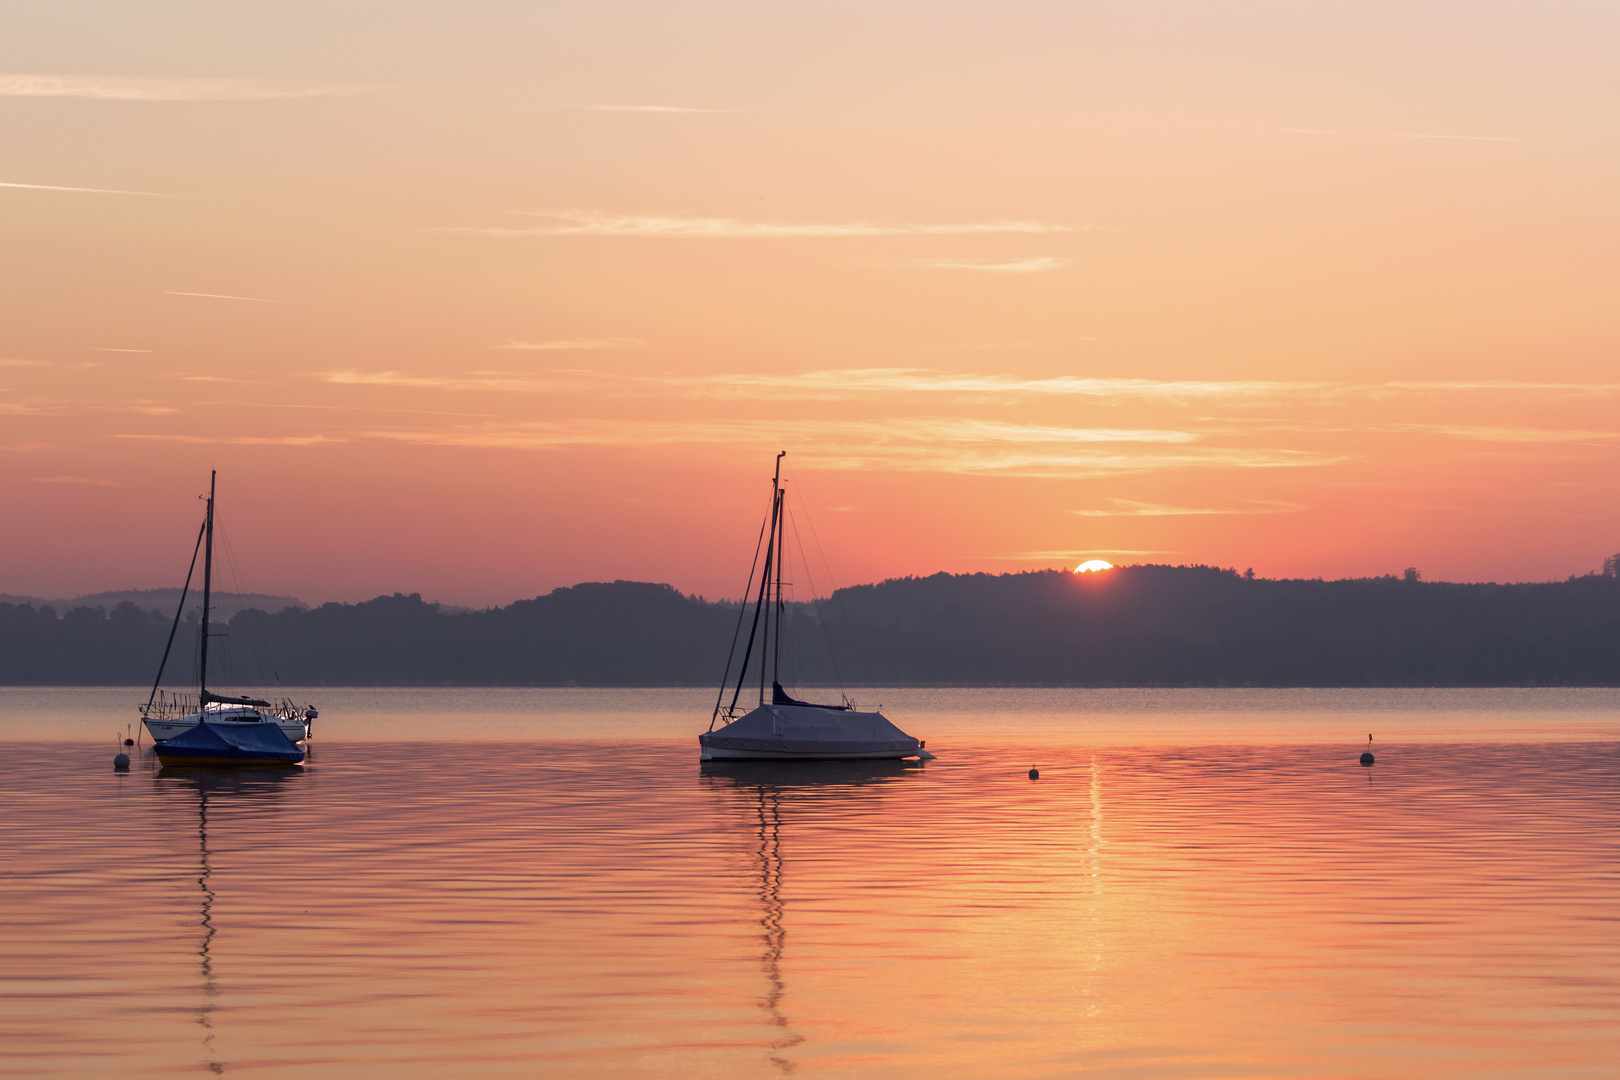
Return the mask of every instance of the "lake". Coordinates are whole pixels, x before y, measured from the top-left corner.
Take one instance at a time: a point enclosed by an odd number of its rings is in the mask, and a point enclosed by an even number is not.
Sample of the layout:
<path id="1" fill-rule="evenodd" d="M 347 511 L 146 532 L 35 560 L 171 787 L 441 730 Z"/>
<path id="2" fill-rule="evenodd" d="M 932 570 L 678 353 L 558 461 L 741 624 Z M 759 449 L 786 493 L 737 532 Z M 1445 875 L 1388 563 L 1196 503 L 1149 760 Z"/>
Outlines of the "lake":
<path id="1" fill-rule="evenodd" d="M 147 751 L 122 775 L 110 763 L 143 690 L 0 688 L 0 729 L 9 744 L 0 801 L 0 1076 L 695 1077 L 1612 1077 L 1620 1048 L 1620 690 L 860 690 L 851 695 L 926 740 L 939 759 L 920 765 L 699 765 L 695 736 L 708 722 L 713 690 L 317 689 L 291 692 L 321 707 L 308 764 L 288 770 L 161 770 Z M 1377 765 L 1356 764 L 1371 732 Z"/>

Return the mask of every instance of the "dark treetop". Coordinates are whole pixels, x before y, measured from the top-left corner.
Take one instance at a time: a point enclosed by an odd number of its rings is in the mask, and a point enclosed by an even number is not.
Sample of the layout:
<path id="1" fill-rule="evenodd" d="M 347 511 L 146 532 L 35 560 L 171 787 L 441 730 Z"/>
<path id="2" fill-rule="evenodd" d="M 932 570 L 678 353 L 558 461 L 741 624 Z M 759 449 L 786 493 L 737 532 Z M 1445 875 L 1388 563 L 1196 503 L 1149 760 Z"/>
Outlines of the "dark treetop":
<path id="1" fill-rule="evenodd" d="M 1547 584 L 1460 584 L 1381 578 L 1332 581 L 1253 579 L 1218 568 L 1144 565 L 1087 576 L 1054 571 L 998 575 L 936 575 L 844 589 L 818 604 L 792 604 L 785 619 L 784 681 L 800 685 L 1379 686 L 1620 685 L 1620 577 L 1595 574 Z M 211 649 L 224 658 L 219 685 L 716 685 L 739 610 L 735 603 L 710 603 L 663 585 L 620 581 L 577 585 L 498 609 L 449 613 L 415 595 L 273 612 L 238 610 Z M 0 603 L 0 683 L 14 685 L 137 685 L 152 678 L 168 631 L 167 619 L 124 601 L 110 611 L 82 607 L 59 617 L 52 609 Z M 195 672 L 195 618 L 182 624 L 165 682 L 183 687 Z"/>

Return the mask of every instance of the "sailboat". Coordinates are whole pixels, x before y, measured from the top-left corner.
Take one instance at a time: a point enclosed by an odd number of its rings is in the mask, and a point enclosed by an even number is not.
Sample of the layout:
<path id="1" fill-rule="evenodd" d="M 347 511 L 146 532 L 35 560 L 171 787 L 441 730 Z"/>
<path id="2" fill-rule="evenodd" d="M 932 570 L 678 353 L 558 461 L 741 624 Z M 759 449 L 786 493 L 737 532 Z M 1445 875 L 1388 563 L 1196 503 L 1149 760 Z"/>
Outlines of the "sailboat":
<path id="1" fill-rule="evenodd" d="M 319 715 L 313 707 L 296 707 L 289 699 L 274 703 L 257 698 L 220 695 L 208 689 L 208 668 L 216 473 L 212 472 L 204 519 L 168 640 L 148 702 L 140 708 L 144 726 L 154 740 L 158 756 L 236 758 L 238 753 L 208 754 L 220 737 L 231 747 L 240 744 L 271 753 L 275 761 L 302 760 L 304 754 L 294 745 L 310 738 L 311 721 Z M 196 566 L 198 548 L 204 555 L 204 571 L 199 644 L 199 683 L 196 697 L 159 690 Z M 182 749 L 183 742 L 199 743 L 190 751 Z M 287 758 L 287 747 L 296 752 L 296 758 Z M 197 731 L 205 722 L 212 731 Z"/>
<path id="2" fill-rule="evenodd" d="M 748 637 L 729 704 L 725 701 L 730 680 L 730 655 L 708 731 L 699 735 L 701 761 L 761 761 L 933 759 L 923 742 L 905 733 L 879 712 L 860 712 L 847 702 L 835 705 L 814 703 L 791 697 L 780 683 L 783 603 L 781 574 L 785 523 L 784 490 L 780 479 L 782 452 L 777 455 L 771 505 L 765 537 L 765 558 Z M 757 638 L 759 644 L 759 694 L 757 707 L 745 712 L 738 706 Z M 744 603 L 732 645 L 733 652 L 749 607 Z M 752 570 L 747 592 L 753 588 Z"/>

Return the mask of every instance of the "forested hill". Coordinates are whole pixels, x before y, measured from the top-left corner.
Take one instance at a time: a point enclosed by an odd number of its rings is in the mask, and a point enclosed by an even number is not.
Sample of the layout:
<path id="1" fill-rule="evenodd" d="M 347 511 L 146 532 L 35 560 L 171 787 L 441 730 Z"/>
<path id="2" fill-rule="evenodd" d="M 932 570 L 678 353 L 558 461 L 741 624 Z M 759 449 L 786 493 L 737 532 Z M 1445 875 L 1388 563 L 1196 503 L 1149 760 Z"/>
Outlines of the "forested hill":
<path id="1" fill-rule="evenodd" d="M 793 605 L 788 614 L 783 682 L 800 685 L 1133 685 L 1194 686 L 1620 685 L 1620 577 L 1591 575 L 1557 583 L 1502 585 L 1423 582 L 1384 578 L 1331 581 L 1251 579 L 1217 568 L 1148 565 L 1083 576 L 1055 571 L 1000 575 L 937 575 L 845 589 L 817 605 Z M 213 647 L 217 687 L 295 685 L 716 685 L 738 620 L 739 606 L 686 597 L 667 585 L 621 582 L 578 585 L 498 609 L 447 614 L 415 595 L 268 613 L 249 609 L 235 615 Z M 110 611 L 86 607 L 65 613 L 0 603 L 0 684 L 149 684 L 169 630 L 169 622 L 126 603 Z M 181 625 L 165 682 L 180 687 L 195 679 L 196 623 Z"/>

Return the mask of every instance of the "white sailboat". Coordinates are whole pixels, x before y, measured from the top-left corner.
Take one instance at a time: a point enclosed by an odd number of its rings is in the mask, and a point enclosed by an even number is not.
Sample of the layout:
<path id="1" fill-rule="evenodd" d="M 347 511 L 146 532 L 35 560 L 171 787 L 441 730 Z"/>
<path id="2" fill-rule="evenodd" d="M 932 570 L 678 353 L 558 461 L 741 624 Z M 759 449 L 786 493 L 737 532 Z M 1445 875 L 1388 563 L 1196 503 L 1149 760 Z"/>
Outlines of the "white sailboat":
<path id="1" fill-rule="evenodd" d="M 708 732 L 699 735 L 701 761 L 804 761 L 932 759 L 923 742 L 905 733 L 878 711 L 862 712 L 849 704 L 829 705 L 799 700 L 787 694 L 780 683 L 781 617 L 784 610 L 781 573 L 784 533 L 784 493 L 780 476 L 781 452 L 777 455 L 764 564 L 748 637 L 729 704 L 725 700 L 730 680 L 730 656 Z M 760 642 L 758 706 L 745 712 L 738 705 L 757 637 Z M 741 611 L 732 651 L 748 609 L 746 603 Z"/>
<path id="2" fill-rule="evenodd" d="M 291 742 L 303 742 L 311 736 L 311 722 L 319 715 L 313 707 L 297 707 L 288 699 L 277 702 L 216 694 L 208 689 L 208 648 L 209 650 L 215 483 L 218 473 L 213 471 L 205 513 L 197 544 L 204 554 L 204 573 L 199 646 L 199 683 L 197 695 L 175 694 L 160 690 L 163 673 L 185 606 L 185 600 L 196 565 L 196 550 L 182 591 L 175 618 L 149 700 L 140 710 L 146 730 L 155 741 L 163 741 L 190 731 L 205 721 L 226 730 L 273 723 Z"/>

